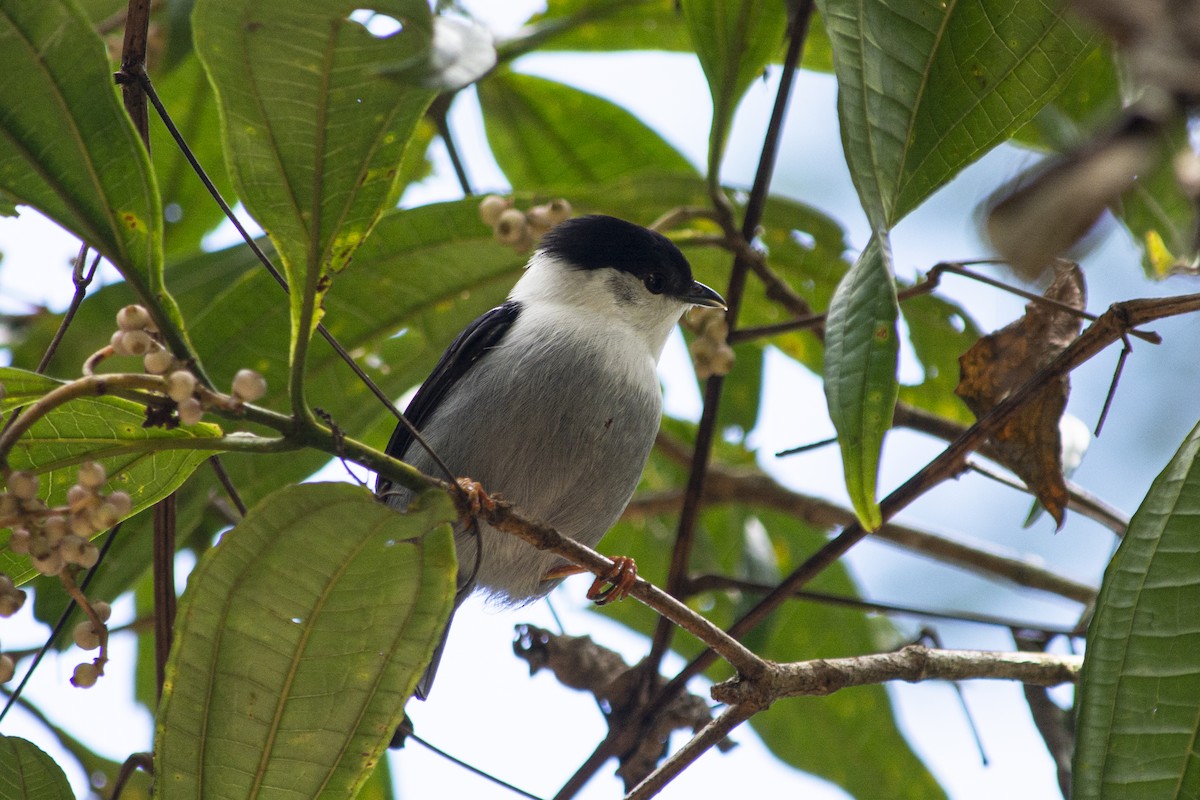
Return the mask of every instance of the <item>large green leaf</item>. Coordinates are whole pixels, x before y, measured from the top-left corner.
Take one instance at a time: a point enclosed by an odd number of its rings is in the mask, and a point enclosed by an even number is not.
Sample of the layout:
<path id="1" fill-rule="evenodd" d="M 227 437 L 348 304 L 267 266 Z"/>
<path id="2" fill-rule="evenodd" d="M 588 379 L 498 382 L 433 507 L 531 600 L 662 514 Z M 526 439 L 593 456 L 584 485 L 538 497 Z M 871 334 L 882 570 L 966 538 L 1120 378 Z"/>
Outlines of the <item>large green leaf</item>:
<path id="1" fill-rule="evenodd" d="M 187 341 L 177 309 L 162 283 L 162 210 L 148 156 L 117 97 L 103 43 L 75 5 L 59 0 L 34 3 L 6 0 L 0 4 L 0 194 L 38 209 L 107 257 L 134 286 L 139 296 L 162 311 L 158 321 L 173 348 L 182 351 Z"/>
<path id="2" fill-rule="evenodd" d="M 123 490 L 130 495 L 135 514 L 177 489 L 212 451 L 203 449 L 203 439 L 220 436 L 220 428 L 204 423 L 167 429 L 160 427 L 144 427 L 145 407 L 112 396 L 78 398 L 54 409 L 35 422 L 15 444 L 7 459 L 11 467 L 36 472 L 40 479 L 40 497 L 52 506 L 65 504 L 68 488 L 76 482 L 79 463 L 95 460 L 105 466 L 108 479 L 103 491 Z M 8 392 L 3 404 L 7 408 L 27 404 L 62 384 L 49 378 L 10 368 L 0 368 L 0 380 Z M 27 556 L 17 556 L 6 549 L 0 551 L 0 570 L 18 581 L 35 575 Z"/>
<path id="3" fill-rule="evenodd" d="M 29 741 L 16 737 L 0 736 L 0 797 L 27 800 L 71 800 L 74 796 L 64 773 L 51 757 Z"/>
<path id="4" fill-rule="evenodd" d="M 1036 0 L 1019 0 L 1001 5 L 938 0 L 816 0 L 832 44 L 839 89 L 839 114 L 846 158 L 862 204 L 875 231 L 889 228 L 968 164 L 1011 135 L 1057 95 L 1094 46 L 1091 36 L 1069 18 L 1067 6 Z"/>
<path id="5" fill-rule="evenodd" d="M 1073 764 L 1073 799 L 1137 799 L 1200 797 L 1200 760 L 1195 743 L 1200 734 L 1200 638 L 1194 613 L 1200 601 L 1196 564 L 1200 562 L 1200 538 L 1195 535 L 1200 507 L 1200 425 L 1189 434 L 1170 463 L 1155 480 L 1106 571 L 1087 639 L 1087 655 L 1079 687 L 1077 741 Z"/>
<path id="6" fill-rule="evenodd" d="M 493 155 L 513 186 L 523 190 L 551 186 L 586 185 L 609 181 L 627 174 L 651 170 L 692 174 L 696 171 L 681 154 L 628 111 L 604 99 L 547 79 L 506 72 L 494 74 L 479 84 L 477 90 Z"/>
<path id="7" fill-rule="evenodd" d="M 708 81 L 713 103 L 713 114 L 709 140 L 708 176 L 711 185 L 717 186 L 719 179 L 720 166 L 736 109 L 751 82 L 762 74 L 779 48 L 787 25 L 787 12 L 783 0 L 684 0 L 681 5 L 698 58 Z"/>
<path id="8" fill-rule="evenodd" d="M 182 599 L 157 722 L 156 747 L 156 796 L 165 800 L 180 798 L 349 797 L 365 782 L 403 715 L 403 706 L 431 655 L 453 604 L 456 568 L 450 522 L 456 517 L 448 498 L 439 492 L 425 496 L 422 509 L 400 514 L 376 501 L 368 490 L 347 484 L 306 484 L 280 490 L 258 505 L 201 560 Z"/>
<path id="9" fill-rule="evenodd" d="M 356 268 L 345 273 L 325 298 L 325 323 L 384 391 L 394 399 L 423 379 L 444 348 L 475 316 L 500 303 L 520 272 L 525 258 L 496 242 L 478 216 L 476 199 L 387 213 L 356 256 Z M 216 380 L 225 385 L 240 367 L 253 367 L 266 377 L 270 391 L 261 404 L 286 409 L 288 307 L 286 298 L 244 245 L 171 264 L 167 270 Z M 310 400 L 325 411 L 347 435 L 383 447 L 396 421 L 322 341 L 316 341 L 310 358 L 308 376 Z M 221 460 L 245 501 L 252 504 L 280 486 L 302 480 L 329 461 L 328 454 L 307 450 L 279 455 L 224 454 Z M 101 344 L 94 331 L 103 330 L 130 295 L 125 285 L 110 285 L 88 297 L 63 341 L 55 363 L 78 364 Z M 119 566 L 96 578 L 106 598 L 126 588 L 150 563 L 149 513 L 125 524 L 114 555 Z M 212 498 L 225 496 L 208 469 L 203 467 L 179 492 L 178 521 L 181 538 L 200 528 L 210 536 L 225 523 L 212 507 Z M 14 350 L 15 363 L 34 365 L 58 322 L 51 316 L 41 320 L 26 342 Z M 52 621 L 66 600 L 59 594 L 57 602 L 38 602 L 37 612 Z"/>
<path id="10" fill-rule="evenodd" d="M 693 53 L 693 46 L 676 0 L 610 0 L 599 2 L 595 0 L 549 0 L 545 11 L 534 15 L 522 31 L 523 36 L 500 48 L 502 57 L 511 52 L 523 53 L 535 46 L 541 51 L 605 52 L 642 50 Z M 803 54 L 802 68 L 832 73 L 830 45 L 819 16 L 814 15 L 810 21 Z M 784 47 L 780 46 L 773 55 L 773 63 L 781 61 Z"/>
<path id="11" fill-rule="evenodd" d="M 897 322 L 898 308 L 889 247 L 886 238 L 873 237 L 855 265 L 842 281 L 830 305 L 826 327 L 825 390 L 831 419 L 838 434 L 847 488 L 858 518 L 867 530 L 875 530 L 882 521 L 876 498 L 877 473 L 884 436 L 890 427 L 898 392 L 896 373 L 898 350 Z"/>
<path id="12" fill-rule="evenodd" d="M 320 302 L 332 274 L 344 268 L 386 208 L 398 199 L 400 159 L 419 119 L 436 92 L 411 80 L 382 75 L 399 63 L 422 62 L 427 56 L 433 23 L 425 0 L 378 0 L 372 9 L 402 22 L 402 31 L 383 39 L 348 17 L 357 7 L 353 2 L 330 0 L 297 3 L 286 0 L 198 0 L 193 17 L 196 48 L 216 88 L 227 161 L 242 203 L 271 237 L 291 286 L 292 340 L 307 338 L 312 330 L 299 330 L 306 298 Z"/>

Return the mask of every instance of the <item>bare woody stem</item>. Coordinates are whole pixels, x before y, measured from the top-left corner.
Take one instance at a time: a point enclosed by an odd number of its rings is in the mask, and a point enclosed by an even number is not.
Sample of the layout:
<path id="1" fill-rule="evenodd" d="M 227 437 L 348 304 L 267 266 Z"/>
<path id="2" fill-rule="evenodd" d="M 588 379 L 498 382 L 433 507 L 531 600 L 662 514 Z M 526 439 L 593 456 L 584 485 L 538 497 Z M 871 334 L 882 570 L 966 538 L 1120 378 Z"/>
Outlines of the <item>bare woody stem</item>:
<path id="1" fill-rule="evenodd" d="M 905 681 L 994 679 L 1019 681 L 1028 685 L 1049 686 L 1077 682 L 1083 661 L 1082 656 L 1058 656 L 1037 652 L 999 652 L 968 650 L 942 650 L 912 645 L 895 652 L 864 656 L 769 665 L 768 671 L 759 679 L 749 680 L 741 676 L 713 686 L 713 699 L 730 704 L 726 711 L 702 730 L 629 793 L 624 800 L 645 800 L 653 796 L 737 726 L 782 697 L 823 696 L 848 687 L 878 684 L 899 680 Z"/>
<path id="2" fill-rule="evenodd" d="M 815 660 L 771 665 L 770 671 L 757 681 L 738 677 L 713 686 L 713 699 L 730 704 L 756 704 L 764 707 L 783 697 L 828 695 L 845 688 L 899 681 L 914 683 L 933 680 L 956 681 L 981 679 L 1017 681 L 1027 685 L 1050 686 L 1077 682 L 1084 659 L 1077 655 L 1056 655 L 1039 652 L 1003 652 L 972 650 L 949 650 L 929 648 L 922 645 L 910 645 L 897 651 L 853 657 Z"/>

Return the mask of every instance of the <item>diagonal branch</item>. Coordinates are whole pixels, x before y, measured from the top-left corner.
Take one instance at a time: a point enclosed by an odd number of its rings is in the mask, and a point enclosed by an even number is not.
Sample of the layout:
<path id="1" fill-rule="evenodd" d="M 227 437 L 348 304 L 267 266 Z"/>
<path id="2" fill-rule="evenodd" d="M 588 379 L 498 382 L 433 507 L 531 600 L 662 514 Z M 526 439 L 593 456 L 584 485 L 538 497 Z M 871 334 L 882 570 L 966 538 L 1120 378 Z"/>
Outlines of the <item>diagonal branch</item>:
<path id="1" fill-rule="evenodd" d="M 919 645 L 910 645 L 898 651 L 864 656 L 775 664 L 759 679 L 735 678 L 716 685 L 712 689 L 713 698 L 731 705 L 723 714 L 707 726 L 626 796 L 626 800 L 645 800 L 657 794 L 669 782 L 710 748 L 722 741 L 731 730 L 777 700 L 786 697 L 827 695 L 844 688 L 901 680 L 905 681 L 995 679 L 1019 681 L 1028 685 L 1048 686 L 1077 682 L 1083 661 L 1081 656 L 1056 656 L 1043 653 L 932 649 Z"/>
<path id="2" fill-rule="evenodd" d="M 799 0 L 791 19 L 787 50 L 782 67 L 780 82 L 740 232 L 740 241 L 744 244 L 752 240 L 763 214 L 774 169 L 786 110 L 795 75 L 803 49 L 813 5 L 812 0 Z M 709 377 L 705 387 L 703 409 L 666 584 L 667 592 L 674 595 L 679 593 L 687 576 L 696 522 L 715 433 L 724 380 L 722 375 Z M 731 332 L 735 330 L 748 272 L 758 254 L 750 255 L 748 247 L 737 247 L 726 297 L 728 304 L 727 321 Z M 654 634 L 646 666 L 648 674 L 656 673 L 662 658 L 669 647 L 673 629 L 665 620 L 660 620 Z M 712 198 L 719 220 L 727 239 L 736 241 L 731 207 L 725 196 L 715 192 Z"/>
<path id="3" fill-rule="evenodd" d="M 1050 381 L 1077 368 L 1136 327 L 1159 319 L 1200 311 L 1200 293 L 1166 298 L 1137 299 L 1114 304 L 1053 360 L 981 418 L 937 457 L 882 501 L 880 507 L 883 519 L 888 520 L 935 485 L 956 475 L 962 469 L 968 454 L 982 446 L 992 432 L 1005 424 Z M 727 631 L 737 639 L 754 628 L 785 600 L 836 561 L 869 533 L 855 522 L 798 567 L 770 594 L 766 596 Z M 714 661 L 714 654 L 704 653 L 693 660 L 663 689 L 663 693 L 678 691 L 686 682 Z"/>

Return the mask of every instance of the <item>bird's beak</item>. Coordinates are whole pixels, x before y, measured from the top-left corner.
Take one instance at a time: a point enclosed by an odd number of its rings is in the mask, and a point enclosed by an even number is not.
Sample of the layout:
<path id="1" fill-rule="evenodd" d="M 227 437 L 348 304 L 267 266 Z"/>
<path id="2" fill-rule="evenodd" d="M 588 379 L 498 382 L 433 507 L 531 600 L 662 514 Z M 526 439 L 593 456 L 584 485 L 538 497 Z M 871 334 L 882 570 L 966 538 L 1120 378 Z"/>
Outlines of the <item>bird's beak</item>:
<path id="1" fill-rule="evenodd" d="M 727 304 L 720 294 L 702 283 L 694 281 L 688 291 L 680 298 L 691 305 L 727 309 Z"/>

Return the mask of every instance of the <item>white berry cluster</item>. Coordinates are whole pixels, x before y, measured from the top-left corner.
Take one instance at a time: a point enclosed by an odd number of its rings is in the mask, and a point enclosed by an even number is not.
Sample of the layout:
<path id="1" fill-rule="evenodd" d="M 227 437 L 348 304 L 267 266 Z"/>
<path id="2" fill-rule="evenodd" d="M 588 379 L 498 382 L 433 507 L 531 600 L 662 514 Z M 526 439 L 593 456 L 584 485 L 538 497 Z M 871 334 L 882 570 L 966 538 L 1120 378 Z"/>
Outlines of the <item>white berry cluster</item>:
<path id="1" fill-rule="evenodd" d="M 65 505 L 51 507 L 38 496 L 39 480 L 31 471 L 13 470 L 5 478 L 5 491 L 0 493 L 0 528 L 12 528 L 8 546 L 14 554 L 28 555 L 34 568 L 45 576 L 63 575 L 64 585 L 74 585 L 67 577 L 71 570 L 96 566 L 100 552 L 91 539 L 92 535 L 111 527 L 132 511 L 132 500 L 126 492 L 116 491 L 106 494 L 101 491 L 107 477 L 103 466 L 94 462 L 85 462 L 79 466 L 76 483 L 68 489 Z M 103 669 L 106 658 L 103 645 L 107 640 L 107 631 L 103 625 L 110 612 L 107 602 L 95 601 L 90 604 L 89 619 L 75 629 L 75 642 L 84 649 L 102 649 L 95 661 L 77 666 L 73 683 L 82 687 L 93 685 Z M 17 588 L 9 576 L 0 572 L 0 617 L 12 616 L 24 605 L 26 592 Z M 0 654 L 0 683 L 9 680 L 14 672 L 13 659 Z M 93 614 L 102 623 L 98 631 L 92 619 Z"/>
<path id="2" fill-rule="evenodd" d="M 725 310 L 714 308 L 695 308 L 685 318 L 682 324 L 691 331 L 696 334 L 689 346 L 697 376 L 704 379 L 717 375 L 727 375 L 734 363 L 735 355 L 727 340 L 729 333 Z"/>
<path id="3" fill-rule="evenodd" d="M 214 399 L 198 382 L 194 374 L 166 348 L 149 313 L 142 305 L 127 305 L 116 314 L 117 329 L 110 342 L 114 354 L 121 355 L 141 355 L 146 372 L 164 376 L 165 392 L 176 404 L 180 424 L 196 424 L 202 419 L 207 403 Z M 265 379 L 254 370 L 242 369 L 233 377 L 231 395 L 235 402 L 255 402 L 266 394 L 267 386 Z"/>
<path id="4" fill-rule="evenodd" d="M 10 617 L 17 613 L 23 606 L 27 596 L 26 592 L 17 588 L 7 574 L 0 573 L 0 617 Z M 15 670 L 15 664 L 13 658 L 7 654 L 0 654 L 0 683 L 5 683 L 13 677 Z"/>
<path id="5" fill-rule="evenodd" d="M 9 547 L 14 553 L 29 555 L 34 568 L 44 575 L 58 575 L 68 564 L 90 569 L 98 561 L 99 550 L 90 540 L 92 536 L 111 527 L 130 513 L 132 505 L 130 496 L 121 490 L 105 495 L 100 490 L 106 479 L 104 468 L 99 463 L 85 462 L 78 470 L 78 482 L 69 488 L 65 506 L 50 508 L 38 496 L 38 477 L 31 472 L 13 471 L 6 478 L 7 492 L 0 493 L 0 527 L 12 527 Z"/>
<path id="6" fill-rule="evenodd" d="M 516 209 L 512 199 L 489 194 L 481 201 L 479 209 L 482 222 L 492 227 L 495 238 L 503 244 L 510 245 L 518 252 L 527 252 L 548 230 L 572 216 L 572 206 L 566 199 L 559 198 L 542 205 L 535 205 L 525 212 Z"/>
<path id="7" fill-rule="evenodd" d="M 73 672 L 71 683 L 78 688 L 91 688 L 102 674 L 104 666 L 107 661 L 106 647 L 108 635 L 107 622 L 111 614 L 111 607 L 106 601 L 90 601 L 91 610 L 95 617 L 94 622 L 91 615 L 76 625 L 73 632 L 74 643 L 83 650 L 88 651 L 96 650 L 100 651 L 95 659 L 77 664 Z"/>

